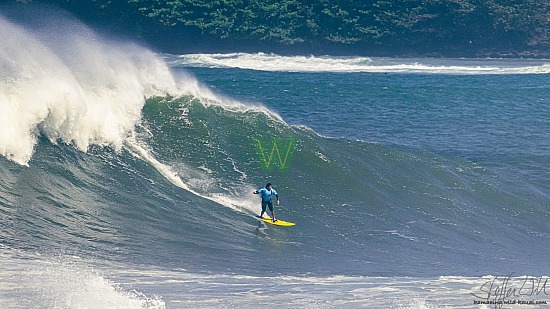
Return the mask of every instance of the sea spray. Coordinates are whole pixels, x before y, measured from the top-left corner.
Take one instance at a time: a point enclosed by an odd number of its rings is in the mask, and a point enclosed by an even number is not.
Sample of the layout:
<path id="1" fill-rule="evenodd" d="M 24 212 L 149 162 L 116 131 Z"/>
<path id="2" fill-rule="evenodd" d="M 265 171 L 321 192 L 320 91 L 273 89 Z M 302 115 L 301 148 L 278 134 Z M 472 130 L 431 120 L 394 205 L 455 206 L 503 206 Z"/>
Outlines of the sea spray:
<path id="1" fill-rule="evenodd" d="M 31 158 L 38 136 L 43 133 L 52 143 L 61 142 L 72 145 L 85 152 L 90 144 L 112 147 L 117 150 L 121 149 L 125 138 L 141 117 L 141 110 L 147 97 L 177 92 L 176 82 L 166 65 L 150 51 L 131 44 L 117 44 L 103 41 L 88 30 L 81 33 L 59 33 L 54 37 L 42 36 L 13 23 L 0 17 L 0 33 L 3 43 L 0 49 L 0 65 L 2 73 L 0 87 L 0 107 L 2 111 L 0 122 L 0 154 L 20 164 L 27 164 Z"/>

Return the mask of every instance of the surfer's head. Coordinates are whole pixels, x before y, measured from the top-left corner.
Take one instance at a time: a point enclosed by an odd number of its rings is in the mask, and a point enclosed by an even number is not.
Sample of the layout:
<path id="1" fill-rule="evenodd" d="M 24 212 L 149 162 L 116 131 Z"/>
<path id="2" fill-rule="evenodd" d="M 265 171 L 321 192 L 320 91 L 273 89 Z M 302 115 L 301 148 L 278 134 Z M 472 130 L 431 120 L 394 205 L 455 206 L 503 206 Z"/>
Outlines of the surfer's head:
<path id="1" fill-rule="evenodd" d="M 267 189 L 271 190 L 272 188 L 271 189 L 272 185 L 271 183 L 267 183 L 265 187 Z"/>

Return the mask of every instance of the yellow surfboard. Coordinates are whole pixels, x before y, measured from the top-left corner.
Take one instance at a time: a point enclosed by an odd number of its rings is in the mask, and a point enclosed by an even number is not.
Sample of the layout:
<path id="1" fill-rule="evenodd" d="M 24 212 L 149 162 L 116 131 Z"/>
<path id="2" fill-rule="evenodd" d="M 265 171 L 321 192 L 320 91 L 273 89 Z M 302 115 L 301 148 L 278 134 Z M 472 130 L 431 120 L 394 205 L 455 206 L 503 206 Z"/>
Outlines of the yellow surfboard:
<path id="1" fill-rule="evenodd" d="M 292 222 L 290 222 L 285 221 L 278 219 L 276 220 L 278 221 L 273 222 L 271 218 L 267 217 L 263 217 L 262 219 L 263 221 L 274 225 L 283 226 L 293 226 L 296 224 Z"/>

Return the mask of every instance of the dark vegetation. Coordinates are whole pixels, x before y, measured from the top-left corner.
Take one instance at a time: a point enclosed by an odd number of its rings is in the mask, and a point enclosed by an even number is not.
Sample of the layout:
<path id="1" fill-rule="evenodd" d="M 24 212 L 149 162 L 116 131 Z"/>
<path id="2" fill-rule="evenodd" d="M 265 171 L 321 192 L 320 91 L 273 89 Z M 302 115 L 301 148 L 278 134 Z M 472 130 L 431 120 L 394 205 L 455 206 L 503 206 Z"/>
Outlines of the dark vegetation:
<path id="1" fill-rule="evenodd" d="M 149 0 L 11 0 L 20 6 L 41 3 L 51 4 L 66 9 L 87 23 L 137 38 L 162 51 L 177 53 L 200 52 L 257 51 L 284 53 L 345 54 L 411 56 L 509 56 L 548 57 L 550 53 L 550 0 L 404 0 L 397 1 L 375 0 L 349 0 L 345 1 L 325 0 L 189 0 L 171 1 Z"/>

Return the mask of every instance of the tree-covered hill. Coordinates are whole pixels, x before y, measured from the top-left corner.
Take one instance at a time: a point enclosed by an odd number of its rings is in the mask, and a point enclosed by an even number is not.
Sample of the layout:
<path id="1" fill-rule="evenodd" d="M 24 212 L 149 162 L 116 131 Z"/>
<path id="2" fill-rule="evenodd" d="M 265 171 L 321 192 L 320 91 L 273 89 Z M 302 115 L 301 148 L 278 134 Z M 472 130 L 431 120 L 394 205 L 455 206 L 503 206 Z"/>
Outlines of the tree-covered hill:
<path id="1" fill-rule="evenodd" d="M 315 53 L 371 53 L 387 55 L 428 55 L 461 56 L 515 55 L 540 56 L 548 55 L 550 48 L 550 0 L 408 0 L 393 1 L 383 0 L 362 1 L 352 0 L 345 1 L 323 0 L 186 0 L 172 1 L 148 0 L 12 0 L 22 6 L 33 2 L 53 4 L 68 10 L 85 21 L 111 27 L 130 35 L 142 38 L 151 44 L 173 52 L 186 52 L 192 43 L 220 51 L 235 51 L 244 48 L 266 51 L 291 50 Z"/>

